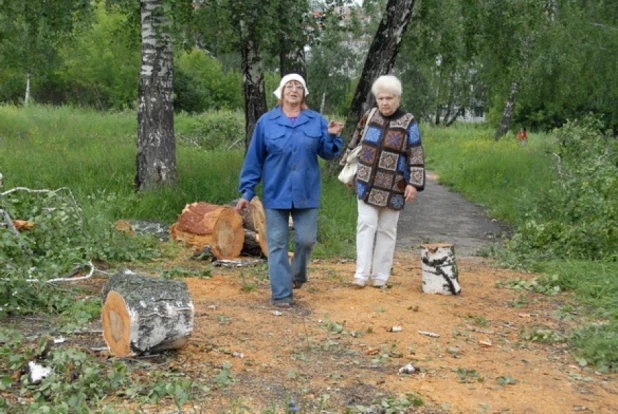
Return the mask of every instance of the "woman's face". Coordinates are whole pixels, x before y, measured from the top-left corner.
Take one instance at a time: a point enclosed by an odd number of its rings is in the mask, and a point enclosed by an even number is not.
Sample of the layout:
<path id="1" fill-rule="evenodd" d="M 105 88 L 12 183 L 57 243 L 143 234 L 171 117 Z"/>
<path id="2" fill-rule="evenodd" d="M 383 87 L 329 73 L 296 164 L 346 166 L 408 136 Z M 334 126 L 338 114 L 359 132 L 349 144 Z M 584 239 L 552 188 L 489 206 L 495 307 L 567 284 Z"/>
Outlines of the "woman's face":
<path id="1" fill-rule="evenodd" d="M 282 92 L 283 102 L 285 104 L 297 105 L 302 103 L 304 99 L 304 88 L 302 84 L 298 81 L 292 80 L 285 85 Z"/>
<path id="2" fill-rule="evenodd" d="M 389 92 L 379 92 L 376 97 L 378 108 L 381 114 L 385 116 L 389 116 L 393 114 L 398 108 L 400 103 L 400 97 L 393 94 Z"/>

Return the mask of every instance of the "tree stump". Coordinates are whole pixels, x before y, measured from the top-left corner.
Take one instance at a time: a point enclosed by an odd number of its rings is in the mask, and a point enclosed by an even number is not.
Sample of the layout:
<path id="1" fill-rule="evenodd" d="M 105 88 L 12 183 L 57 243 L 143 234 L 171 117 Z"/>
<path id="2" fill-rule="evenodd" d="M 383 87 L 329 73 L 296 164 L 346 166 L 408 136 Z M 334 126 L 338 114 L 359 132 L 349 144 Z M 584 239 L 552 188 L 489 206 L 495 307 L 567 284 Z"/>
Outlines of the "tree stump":
<path id="1" fill-rule="evenodd" d="M 194 246 L 196 251 L 202 250 L 205 245 L 210 245 L 213 253 L 218 259 L 229 259 L 238 257 L 243 247 L 244 239 L 243 221 L 240 215 L 231 206 L 222 206 L 201 202 L 186 205 L 178 219 L 170 228 L 170 232 L 172 239 Z"/>
<path id="2" fill-rule="evenodd" d="M 256 254 L 249 254 L 252 255 L 260 255 L 255 250 L 255 243 L 257 243 L 264 257 L 268 255 L 268 249 L 266 233 L 266 223 L 263 205 L 259 197 L 255 196 L 250 203 L 250 207 L 242 211 L 240 214 L 243 220 L 243 225 L 244 229 L 249 231 L 249 241 L 247 238 L 248 233 L 245 231 L 245 245 L 243 249 L 244 253 L 254 252 Z M 233 207 L 237 205 L 238 200 L 234 200 L 229 204 Z"/>
<path id="3" fill-rule="evenodd" d="M 102 291 L 104 303 L 102 311 L 103 336 L 111 352 L 118 357 L 124 357 L 142 354 L 146 352 L 155 352 L 182 347 L 186 343 L 193 328 L 194 318 L 194 307 L 186 285 L 183 281 L 162 279 L 139 275 L 129 270 L 124 270 L 112 276 Z"/>
<path id="4" fill-rule="evenodd" d="M 456 264 L 454 246 L 451 244 L 435 243 L 437 244 L 426 244 L 422 245 L 421 255 L 422 263 L 422 289 L 424 293 L 451 295 L 457 295 L 462 291 L 458 281 L 458 272 Z"/>

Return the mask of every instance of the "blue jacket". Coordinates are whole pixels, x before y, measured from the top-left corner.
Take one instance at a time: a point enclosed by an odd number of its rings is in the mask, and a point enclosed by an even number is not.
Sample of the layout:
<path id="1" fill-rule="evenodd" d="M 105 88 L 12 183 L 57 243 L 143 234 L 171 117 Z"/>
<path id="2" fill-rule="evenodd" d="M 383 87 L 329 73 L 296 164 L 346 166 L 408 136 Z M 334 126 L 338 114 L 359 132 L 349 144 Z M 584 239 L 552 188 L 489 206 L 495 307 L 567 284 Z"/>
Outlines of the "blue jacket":
<path id="1" fill-rule="evenodd" d="M 325 118 L 317 112 L 303 109 L 293 125 L 278 105 L 274 109 L 261 116 L 257 123 L 241 170 L 239 190 L 243 198 L 250 201 L 256 195 L 255 188 L 259 182 L 263 180 L 263 204 L 265 208 L 276 209 L 305 208 L 319 208 L 320 188 L 320 172 L 318 156 L 330 160 L 340 155 L 343 144 L 341 136 L 328 134 L 327 129 L 328 124 Z"/>

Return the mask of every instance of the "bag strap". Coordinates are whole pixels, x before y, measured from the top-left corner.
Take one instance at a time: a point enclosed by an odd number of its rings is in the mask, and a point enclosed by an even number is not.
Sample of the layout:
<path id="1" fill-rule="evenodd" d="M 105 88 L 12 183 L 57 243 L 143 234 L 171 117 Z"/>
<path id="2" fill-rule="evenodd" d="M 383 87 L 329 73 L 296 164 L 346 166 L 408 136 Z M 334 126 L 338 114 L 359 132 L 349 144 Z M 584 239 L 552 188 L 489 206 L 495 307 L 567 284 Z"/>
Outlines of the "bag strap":
<path id="1" fill-rule="evenodd" d="M 364 139 L 367 132 L 368 126 L 371 119 L 377 110 L 376 106 L 370 110 L 370 111 L 365 122 L 365 124 L 363 128 L 363 131 L 359 139 L 355 142 L 353 146 L 347 148 L 353 149 L 357 147 Z"/>

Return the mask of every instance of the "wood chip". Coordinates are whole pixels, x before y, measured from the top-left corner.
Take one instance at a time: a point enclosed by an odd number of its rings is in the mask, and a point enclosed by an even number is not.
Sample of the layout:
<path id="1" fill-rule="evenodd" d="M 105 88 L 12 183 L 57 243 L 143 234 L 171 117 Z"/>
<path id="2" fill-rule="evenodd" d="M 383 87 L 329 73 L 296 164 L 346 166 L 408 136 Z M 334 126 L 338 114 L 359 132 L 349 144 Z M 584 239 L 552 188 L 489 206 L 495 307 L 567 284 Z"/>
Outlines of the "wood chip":
<path id="1" fill-rule="evenodd" d="M 440 337 L 440 335 L 432 332 L 424 331 L 417 331 L 418 333 L 422 335 L 436 338 Z"/>
<path id="2" fill-rule="evenodd" d="M 478 344 L 482 347 L 487 348 L 492 346 L 492 343 L 489 341 L 479 340 Z"/>

